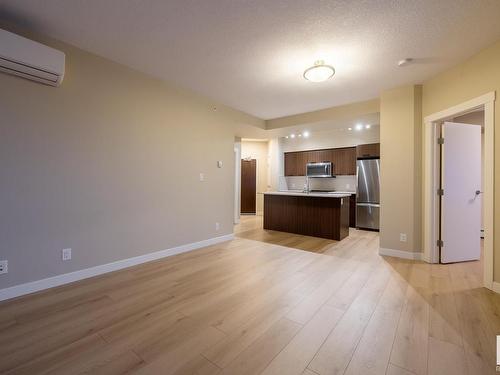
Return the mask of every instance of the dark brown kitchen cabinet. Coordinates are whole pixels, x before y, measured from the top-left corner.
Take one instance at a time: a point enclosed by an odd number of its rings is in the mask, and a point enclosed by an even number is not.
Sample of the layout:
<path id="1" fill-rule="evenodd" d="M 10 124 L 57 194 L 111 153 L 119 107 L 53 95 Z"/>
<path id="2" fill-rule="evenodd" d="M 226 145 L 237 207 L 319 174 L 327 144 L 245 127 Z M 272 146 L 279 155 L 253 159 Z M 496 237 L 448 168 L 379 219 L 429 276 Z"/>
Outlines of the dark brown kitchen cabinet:
<path id="1" fill-rule="evenodd" d="M 366 144 L 356 146 L 357 158 L 376 158 L 380 157 L 380 143 L 375 143 L 373 144 Z"/>
<path id="2" fill-rule="evenodd" d="M 289 152 L 284 154 L 284 164 L 285 176 L 297 176 L 297 159 L 298 153 L 294 152 Z"/>
<path id="3" fill-rule="evenodd" d="M 350 207 L 349 212 L 350 210 L 349 219 L 349 227 L 351 227 L 355 228 L 356 226 L 356 195 L 354 194 L 352 194 L 350 198 Z"/>
<path id="4" fill-rule="evenodd" d="M 309 161 L 311 158 L 309 154 L 309 152 L 297 152 L 297 160 L 296 175 L 299 176 L 305 176 L 306 174 L 306 165 Z"/>
<path id="5" fill-rule="evenodd" d="M 333 166 L 333 173 L 336 175 L 352 175 L 356 174 L 356 147 L 347 147 L 349 148 L 328 149 L 308 151 L 288 152 L 284 154 L 285 168 L 285 176 L 306 176 L 306 164 L 312 162 L 332 162 Z"/>
<path id="6" fill-rule="evenodd" d="M 349 219 L 350 197 L 319 197 L 264 194 L 264 220 L 263 227 L 266 229 L 299 234 L 336 240 L 341 240 L 349 235 Z"/>
<path id="7" fill-rule="evenodd" d="M 327 149 L 329 150 L 320 150 L 314 151 L 316 155 L 316 161 L 319 162 L 325 162 L 332 161 L 333 159 L 333 150 L 331 149 Z"/>
<path id="8" fill-rule="evenodd" d="M 334 163 L 334 173 L 337 175 L 356 175 L 356 150 L 353 146 L 349 148 L 341 148 L 332 150 L 332 163 Z"/>

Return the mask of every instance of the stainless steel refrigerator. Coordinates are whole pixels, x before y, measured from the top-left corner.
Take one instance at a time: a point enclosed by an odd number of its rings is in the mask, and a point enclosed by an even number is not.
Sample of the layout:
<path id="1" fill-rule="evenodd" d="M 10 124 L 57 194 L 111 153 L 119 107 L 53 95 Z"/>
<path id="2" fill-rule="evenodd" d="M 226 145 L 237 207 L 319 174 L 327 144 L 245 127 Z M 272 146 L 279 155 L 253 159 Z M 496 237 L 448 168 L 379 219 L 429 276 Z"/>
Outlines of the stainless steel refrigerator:
<path id="1" fill-rule="evenodd" d="M 356 228 L 365 229 L 379 230 L 380 193 L 380 159 L 357 159 L 357 184 L 356 207 Z"/>

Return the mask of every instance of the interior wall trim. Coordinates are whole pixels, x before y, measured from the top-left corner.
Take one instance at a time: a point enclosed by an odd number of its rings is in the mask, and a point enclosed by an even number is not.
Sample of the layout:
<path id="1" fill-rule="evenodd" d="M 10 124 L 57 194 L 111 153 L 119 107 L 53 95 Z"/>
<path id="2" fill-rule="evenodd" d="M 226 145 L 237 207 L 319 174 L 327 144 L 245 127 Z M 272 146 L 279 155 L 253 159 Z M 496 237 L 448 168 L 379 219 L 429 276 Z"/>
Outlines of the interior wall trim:
<path id="1" fill-rule="evenodd" d="M 500 283 L 494 281 L 492 284 L 492 288 L 491 288 L 494 292 L 499 293 L 500 293 Z"/>
<path id="2" fill-rule="evenodd" d="M 80 270 L 43 279 L 13 286 L 8 288 L 0 289 L 0 301 L 6 300 L 55 287 L 85 279 L 111 272 L 127 268 L 144 263 L 163 258 L 187 252 L 204 247 L 234 239 L 234 233 L 220 236 L 171 248 L 117 261 Z"/>
<path id="3" fill-rule="evenodd" d="M 494 252 L 494 182 L 495 160 L 494 156 L 495 124 L 495 106 L 496 92 L 492 91 L 441 111 L 424 117 L 423 156 L 424 163 L 422 176 L 423 180 L 423 232 L 424 260 L 433 263 L 439 263 L 439 252 L 436 245 L 438 237 L 439 210 L 437 194 L 438 169 L 437 164 L 438 153 L 436 140 L 437 128 L 439 123 L 480 108 L 484 108 L 484 179 L 483 192 L 484 211 L 483 215 L 484 221 L 484 258 L 483 285 L 487 288 L 493 290 Z"/>
<path id="4" fill-rule="evenodd" d="M 415 252 L 405 251 L 387 248 L 379 248 L 379 255 L 386 256 L 396 257 L 405 259 L 418 260 L 422 260 L 422 253 L 420 252 Z"/>

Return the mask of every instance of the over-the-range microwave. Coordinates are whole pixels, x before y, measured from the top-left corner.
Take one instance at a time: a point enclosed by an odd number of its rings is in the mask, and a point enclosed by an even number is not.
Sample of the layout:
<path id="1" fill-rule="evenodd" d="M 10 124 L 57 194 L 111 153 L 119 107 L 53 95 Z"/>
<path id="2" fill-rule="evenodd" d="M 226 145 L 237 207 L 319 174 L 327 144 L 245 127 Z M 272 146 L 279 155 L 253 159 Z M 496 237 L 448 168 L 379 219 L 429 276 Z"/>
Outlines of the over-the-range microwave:
<path id="1" fill-rule="evenodd" d="M 306 168 L 306 177 L 321 178 L 328 178 L 335 177 L 335 175 L 333 175 L 333 164 L 330 162 L 310 162 L 312 163 L 307 163 Z"/>

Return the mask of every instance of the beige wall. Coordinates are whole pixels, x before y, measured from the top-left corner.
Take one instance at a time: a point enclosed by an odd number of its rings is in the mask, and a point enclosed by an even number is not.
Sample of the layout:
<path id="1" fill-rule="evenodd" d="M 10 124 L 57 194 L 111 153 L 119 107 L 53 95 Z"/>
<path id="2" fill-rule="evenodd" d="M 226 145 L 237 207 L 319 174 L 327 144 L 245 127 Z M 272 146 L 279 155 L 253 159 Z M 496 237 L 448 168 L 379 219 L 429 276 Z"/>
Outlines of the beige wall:
<path id="1" fill-rule="evenodd" d="M 498 128 L 500 109 L 500 101 L 498 97 L 500 90 L 500 40 L 496 43 L 463 63 L 425 82 L 423 86 L 423 115 L 426 116 L 440 111 L 491 91 L 496 91 L 497 97 L 495 104 L 495 150 L 498 150 L 500 143 L 500 132 Z M 500 152 L 495 151 L 495 188 L 494 198 L 495 202 L 494 213 L 494 235 L 498 232 L 497 224 L 500 220 Z M 500 236 L 496 235 L 494 239 L 494 281 L 500 281 Z"/>
<path id="2" fill-rule="evenodd" d="M 380 106 L 381 174 L 381 182 L 380 247 L 389 249 L 414 252 L 422 251 L 420 222 L 421 218 L 421 205 L 420 196 L 421 172 L 420 167 L 421 153 L 420 149 L 421 135 L 421 86 L 406 86 L 381 93 Z M 407 242 L 400 242 L 400 233 L 407 233 Z"/>
<path id="3" fill-rule="evenodd" d="M 263 211 L 263 192 L 267 191 L 269 187 L 269 166 L 268 141 L 241 141 L 241 154 L 242 159 L 250 158 L 251 159 L 256 159 L 257 163 L 257 185 L 256 189 L 257 193 L 256 204 L 256 210 L 258 215 L 262 215 Z"/>
<path id="4" fill-rule="evenodd" d="M 0 277 L 0 289 L 6 287 L 227 234 L 233 232 L 234 136 L 242 125 L 264 127 L 263 121 L 220 105 L 213 111 L 214 103 L 199 96 L 180 90 L 120 65 L 61 43 L 45 42 L 67 53 L 66 76 L 61 88 L 53 88 L 0 73 L 0 208 L 0 258 L 9 260 L 9 273 Z M 73 248 L 73 260 L 61 262 L 61 249 Z M 199 182 L 199 172 L 205 173 L 205 182 Z M 222 169 L 217 168 L 217 159 L 225 162 Z M 215 221 L 221 224 L 220 231 L 215 231 Z"/>

